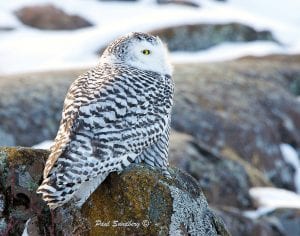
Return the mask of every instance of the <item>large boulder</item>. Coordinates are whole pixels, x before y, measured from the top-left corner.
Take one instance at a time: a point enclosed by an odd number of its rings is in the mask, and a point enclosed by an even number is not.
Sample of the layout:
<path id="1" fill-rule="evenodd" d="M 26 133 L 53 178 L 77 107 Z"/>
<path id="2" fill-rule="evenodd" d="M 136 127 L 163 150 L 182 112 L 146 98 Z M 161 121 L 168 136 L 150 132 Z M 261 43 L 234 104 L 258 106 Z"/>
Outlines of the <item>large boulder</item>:
<path id="1" fill-rule="evenodd" d="M 263 221 L 273 223 L 281 235 L 289 236 L 292 235 L 300 235 L 300 209 L 297 209 L 279 208 L 268 214 L 261 217 L 256 220 L 261 221 Z"/>
<path id="2" fill-rule="evenodd" d="M 300 147 L 300 103 L 290 89 L 289 84 L 293 84 L 299 73 L 299 56 L 285 57 L 285 61 L 270 57 L 266 60 L 262 59 L 246 59 L 224 63 L 201 65 L 194 64 L 177 66 L 175 76 L 176 83 L 175 102 L 172 119 L 172 125 L 175 130 L 190 134 L 197 140 L 212 148 L 218 153 L 230 159 L 241 159 L 246 161 L 261 172 L 277 186 L 295 190 L 294 174 L 290 166 L 283 158 L 280 148 L 280 143 L 288 143 L 296 148 Z"/>
<path id="3" fill-rule="evenodd" d="M 197 179 L 209 203 L 215 205 L 233 206 L 242 209 L 246 209 L 254 206 L 249 194 L 249 189 L 254 186 L 272 186 L 272 185 L 263 174 L 263 173 L 245 161 L 237 157 L 230 159 L 217 153 L 210 147 L 196 140 L 191 136 L 186 134 L 173 131 L 171 132 L 170 145 L 170 152 L 169 157 L 171 165 L 176 166 L 192 175 L 196 179 Z"/>
<path id="4" fill-rule="evenodd" d="M 155 29 L 148 32 L 149 33 L 158 36 L 168 45 L 168 49 L 173 52 L 180 51 L 193 52 L 203 50 L 228 42 L 234 43 L 235 42 L 244 42 L 263 41 L 267 41 L 276 43 L 281 44 L 273 35 L 271 31 L 265 30 L 259 31 L 250 26 L 235 22 L 231 23 L 206 23 L 196 24 L 178 25 Z M 106 46 L 104 45 L 95 52 L 98 54 L 102 54 Z M 187 1 L 184 1 L 184 4 L 192 5 L 196 8 L 197 3 Z M 179 3 L 183 4 L 181 1 L 166 1 L 162 0 L 162 2 Z"/>
<path id="5" fill-rule="evenodd" d="M 164 177 L 159 170 L 150 168 L 144 165 L 132 165 L 121 174 L 111 174 L 91 196 L 83 206 L 81 211 L 75 209 L 69 204 L 57 210 L 51 214 L 45 204 L 35 192 L 41 180 L 43 168 L 48 155 L 47 151 L 24 148 L 0 148 L 0 155 L 0 223 L 0 232 L 8 235 L 20 235 L 26 225 L 25 231 L 31 235 L 61 234 L 66 235 L 134 235 L 138 234 L 145 235 L 225 235 L 229 235 L 221 219 L 211 211 L 203 194 L 197 182 L 190 176 L 176 168 L 170 168 L 171 179 Z"/>
<path id="6" fill-rule="evenodd" d="M 300 210 L 291 208 L 290 209 L 286 208 L 270 209 L 264 213 L 263 209 L 256 211 L 247 212 L 243 212 L 236 208 L 221 206 L 223 207 L 214 208 L 214 211 L 223 219 L 232 235 L 239 235 L 248 236 L 257 235 L 262 236 L 266 235 L 271 236 L 293 236 L 300 235 Z"/>
<path id="7" fill-rule="evenodd" d="M 70 85 L 82 71 L 65 71 L 63 72 L 48 72 L 28 74 L 24 74 L 16 76 L 0 76 L 1 99 L 0 100 L 0 146 L 12 146 L 16 145 L 31 146 L 45 140 L 53 139 L 57 132 L 63 104 L 64 98 Z"/>
<path id="8" fill-rule="evenodd" d="M 236 235 L 251 236 L 255 235 L 258 236 L 283 236 L 298 235 L 293 233 L 289 234 L 283 234 L 282 232 L 277 218 L 273 218 L 273 220 L 267 220 L 263 218 L 257 219 L 259 218 L 252 218 L 246 217 L 243 212 L 236 208 L 229 207 L 224 206 L 213 210 L 223 219 L 232 235 Z M 293 232 L 293 228 L 290 232 Z"/>
<path id="9" fill-rule="evenodd" d="M 46 5 L 41 5 L 27 6 L 17 10 L 15 14 L 22 23 L 29 26 L 40 29 L 45 30 L 71 30 L 83 28 L 93 26 L 90 22 L 80 16 L 67 14 L 67 13 L 53 5 L 48 4 Z"/>
<path id="10" fill-rule="evenodd" d="M 154 35 L 158 35 L 163 41 L 167 43 L 170 51 L 197 51 L 207 49 L 213 46 L 226 42 L 247 42 L 261 40 L 271 41 L 276 42 L 276 40 L 270 31 L 265 30 L 263 31 L 258 31 L 250 26 L 243 24 L 234 22 L 232 23 L 218 24 L 208 23 L 173 26 L 155 30 L 149 32 Z"/>
<path id="11" fill-rule="evenodd" d="M 168 179 L 162 176 L 158 170 L 153 170 L 146 166 L 133 165 L 119 176 L 116 174 L 110 176 L 103 186 L 100 186 L 84 206 L 82 210 L 83 214 L 87 218 L 89 222 L 96 222 L 90 229 L 91 235 L 126 235 L 131 234 L 154 235 L 229 235 L 221 221 L 212 212 L 208 207 L 206 200 L 197 182 L 187 174 L 177 169 L 169 169 L 172 178 Z M 122 226 L 126 222 L 132 225 L 130 227 Z M 100 225 L 109 222 L 109 226 Z M 133 223 L 139 223 L 142 225 L 136 225 Z"/>

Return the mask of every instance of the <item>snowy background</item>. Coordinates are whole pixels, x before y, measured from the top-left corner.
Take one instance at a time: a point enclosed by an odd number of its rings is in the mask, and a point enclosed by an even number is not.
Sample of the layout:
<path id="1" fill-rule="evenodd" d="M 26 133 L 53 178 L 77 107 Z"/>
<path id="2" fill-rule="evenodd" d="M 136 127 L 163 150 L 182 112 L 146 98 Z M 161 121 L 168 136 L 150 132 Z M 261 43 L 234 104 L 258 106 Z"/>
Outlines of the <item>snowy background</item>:
<path id="1" fill-rule="evenodd" d="M 239 43 L 223 43 L 206 50 L 190 52 L 172 52 L 171 58 L 176 63 L 212 62 L 228 60 L 249 55 L 261 56 L 271 54 L 300 54 L 300 0 L 294 0 L 277 1 L 271 0 L 230 0 L 223 2 L 204 0 L 193 1 L 201 6 L 197 8 L 173 4 L 163 5 L 158 5 L 156 1 L 146 0 L 135 2 L 106 2 L 90 0 L 11 0 L 9 1 L 0 1 L 0 27 L 10 27 L 15 29 L 10 31 L 0 31 L 0 75 L 37 71 L 52 70 L 79 67 L 85 68 L 96 64 L 99 56 L 96 52 L 118 36 L 131 31 L 149 31 L 158 29 L 163 27 L 199 23 L 224 23 L 237 22 L 245 24 L 259 30 L 269 30 L 280 43 L 265 41 L 259 41 Z M 39 4 L 50 3 L 69 13 L 80 15 L 93 24 L 93 26 L 72 31 L 62 30 L 58 31 L 52 30 L 41 30 L 24 25 L 14 16 L 14 11 L 24 6 Z M 300 208 L 300 163 L 297 151 L 288 144 L 282 143 L 280 147 L 284 159 L 296 169 L 295 180 L 295 185 L 298 193 L 291 192 L 286 190 L 273 188 L 256 188 L 250 189 L 250 196 L 256 200 L 261 207 L 257 212 L 245 212 L 247 217 L 255 218 L 278 207 L 287 207 Z M 46 142 L 34 147 L 38 148 L 48 148 L 51 142 Z"/>
<path id="2" fill-rule="evenodd" d="M 10 73 L 80 66 L 84 67 L 96 64 L 98 56 L 94 53 L 103 46 L 120 35 L 133 31 L 150 31 L 161 27 L 179 25 L 190 23 L 219 23 L 240 22 L 259 30 L 270 30 L 281 45 L 272 42 L 224 43 L 204 51 L 188 53 L 180 52 L 172 53 L 173 62 L 201 62 L 226 60 L 248 55 L 263 55 L 275 53 L 281 53 L 292 54 L 300 52 L 300 16 L 299 12 L 300 6 L 300 1 L 296 0 L 276 1 L 268 0 L 258 1 L 231 0 L 226 2 L 221 2 L 210 0 L 199 0 L 193 1 L 199 4 L 200 8 L 172 4 L 166 5 L 157 5 L 156 1 L 146 0 L 135 2 L 104 2 L 93 0 L 12 0 L 8 1 L 0 1 L 0 27 L 12 27 L 17 29 L 9 32 L 0 32 L 0 74 Z M 54 31 L 36 29 L 23 25 L 12 13 L 23 6 L 50 3 L 71 14 L 78 14 L 91 22 L 95 26 L 72 31 Z"/>

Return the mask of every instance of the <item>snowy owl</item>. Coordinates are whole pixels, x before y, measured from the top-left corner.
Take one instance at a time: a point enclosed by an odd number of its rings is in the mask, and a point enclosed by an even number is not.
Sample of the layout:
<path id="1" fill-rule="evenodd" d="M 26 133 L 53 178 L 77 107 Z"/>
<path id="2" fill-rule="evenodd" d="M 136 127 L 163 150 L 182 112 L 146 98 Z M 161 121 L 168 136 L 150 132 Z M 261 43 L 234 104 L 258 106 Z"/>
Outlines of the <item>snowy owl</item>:
<path id="1" fill-rule="evenodd" d="M 81 76 L 73 82 L 66 96 L 60 126 L 44 170 L 42 183 L 37 191 L 47 203 L 52 210 L 73 199 L 80 208 L 90 195 L 104 180 L 110 172 L 120 172 L 133 162 L 138 163 L 143 162 L 151 166 L 159 167 L 165 176 L 169 175 L 167 170 L 168 162 L 168 149 L 170 129 L 170 118 L 173 101 L 174 84 L 172 78 L 172 68 L 168 58 L 168 52 L 166 47 L 158 37 L 143 33 L 131 33 L 112 42 L 105 50 L 98 65 Z"/>

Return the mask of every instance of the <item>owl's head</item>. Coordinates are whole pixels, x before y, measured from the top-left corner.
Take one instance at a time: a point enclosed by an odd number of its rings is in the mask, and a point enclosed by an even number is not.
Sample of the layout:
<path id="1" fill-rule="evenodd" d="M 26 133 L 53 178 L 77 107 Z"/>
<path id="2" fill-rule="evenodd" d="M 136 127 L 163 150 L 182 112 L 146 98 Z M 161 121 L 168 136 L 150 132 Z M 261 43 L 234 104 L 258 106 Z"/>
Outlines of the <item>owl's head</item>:
<path id="1" fill-rule="evenodd" d="M 171 75 L 172 71 L 172 67 L 169 60 L 167 47 L 165 45 L 159 38 L 148 34 L 135 32 L 119 38 L 114 41 L 107 47 L 102 56 L 101 59 L 102 62 L 115 63 L 120 63 L 135 67 L 143 70 L 147 70 L 157 72 L 162 74 L 166 74 Z"/>

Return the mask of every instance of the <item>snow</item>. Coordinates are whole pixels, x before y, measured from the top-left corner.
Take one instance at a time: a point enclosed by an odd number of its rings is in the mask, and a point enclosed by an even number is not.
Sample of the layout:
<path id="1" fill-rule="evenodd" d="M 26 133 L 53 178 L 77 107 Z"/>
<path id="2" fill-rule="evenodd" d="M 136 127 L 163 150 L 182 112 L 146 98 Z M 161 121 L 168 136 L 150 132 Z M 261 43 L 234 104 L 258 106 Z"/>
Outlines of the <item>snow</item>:
<path id="1" fill-rule="evenodd" d="M 284 158 L 285 161 L 294 167 L 295 171 L 295 185 L 297 193 L 300 193 L 300 159 L 297 152 L 292 146 L 288 144 L 283 143 L 281 144 L 280 145 L 280 149 Z"/>
<path id="2" fill-rule="evenodd" d="M 40 143 L 33 146 L 32 147 L 32 148 L 39 149 L 50 149 L 51 145 L 52 147 L 53 141 L 51 140 L 48 140 L 44 141 Z"/>
<path id="3" fill-rule="evenodd" d="M 268 214 L 274 211 L 277 208 L 271 207 L 259 207 L 259 208 L 255 210 L 251 210 L 245 211 L 243 213 L 244 216 L 251 219 L 258 219 L 258 218 Z"/>
<path id="4" fill-rule="evenodd" d="M 259 207 L 276 208 L 296 208 L 300 209 L 300 195 L 288 190 L 278 188 L 266 187 L 254 187 L 249 190 L 249 193 L 251 197 L 256 203 Z"/>
<path id="5" fill-rule="evenodd" d="M 230 44 L 226 43 L 204 51 L 189 53 L 176 52 L 171 54 L 174 62 L 205 62 L 227 60 L 247 55 L 265 55 L 275 53 L 295 54 L 300 52 L 300 44 L 299 17 L 300 1 L 288 0 L 284 2 L 267 0 L 261 1 L 252 1 L 232 0 L 225 3 L 221 3 L 209 0 L 195 1 L 200 3 L 201 8 L 195 8 L 176 5 L 156 5 L 155 1 L 145 0 L 138 2 L 103 2 L 95 0 L 12 0 L 10 1 L 0 1 L 0 26 L 13 26 L 17 30 L 8 32 L 0 33 L 0 73 L 4 74 L 42 70 L 92 66 L 97 63 L 98 57 L 95 52 L 120 35 L 133 31 L 147 31 L 167 26 L 191 23 L 217 23 L 240 22 L 253 27 L 258 30 L 271 30 L 275 36 L 283 45 L 263 42 L 241 43 Z M 95 26 L 74 31 L 55 31 L 39 30 L 22 25 L 12 13 L 17 9 L 24 6 L 45 3 L 51 3 L 71 14 L 77 14 L 92 22 Z"/>
<path id="6" fill-rule="evenodd" d="M 31 218 L 30 218 L 26 221 L 25 226 L 25 227 L 23 231 L 22 236 L 29 236 L 28 231 L 28 226 L 31 220 Z"/>
<path id="7" fill-rule="evenodd" d="M 230 3 L 235 6 L 240 8 L 241 9 L 248 10 L 257 14 L 262 15 L 269 18 L 277 19 L 277 21 L 288 23 L 292 24 L 296 26 L 299 26 L 300 22 L 299 12 L 300 6 L 300 1 L 298 0 L 285 0 L 283 5 L 283 1 L 266 0 L 256 1 L 234 0 L 230 0 Z M 285 12 L 286 8 L 290 9 L 287 13 L 286 10 Z"/>
<path id="8" fill-rule="evenodd" d="M 268 42 L 262 42 L 258 41 L 251 43 L 223 43 L 222 45 L 216 46 L 210 49 L 203 51 L 193 53 L 183 52 L 174 52 L 172 55 L 172 61 L 175 63 L 183 63 L 204 62 L 209 62 L 218 61 L 229 60 L 241 57 L 247 55 L 262 56 L 274 53 L 287 53 L 284 49 L 278 45 L 274 43 Z"/>
<path id="9" fill-rule="evenodd" d="M 251 197 L 258 206 L 259 207 L 255 210 L 244 211 L 244 216 L 252 219 L 256 219 L 273 211 L 277 208 L 296 208 L 300 209 L 300 195 L 291 191 L 283 189 L 267 187 L 257 187 L 249 189 L 249 193 Z M 298 155 L 296 150 L 292 146 L 288 144 L 282 143 L 280 145 L 280 149 L 284 158 L 286 162 L 290 164 L 294 167 L 296 171 L 295 176 L 295 186 L 298 193 L 300 193 L 300 163 Z"/>

